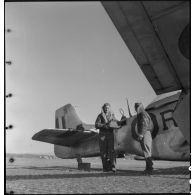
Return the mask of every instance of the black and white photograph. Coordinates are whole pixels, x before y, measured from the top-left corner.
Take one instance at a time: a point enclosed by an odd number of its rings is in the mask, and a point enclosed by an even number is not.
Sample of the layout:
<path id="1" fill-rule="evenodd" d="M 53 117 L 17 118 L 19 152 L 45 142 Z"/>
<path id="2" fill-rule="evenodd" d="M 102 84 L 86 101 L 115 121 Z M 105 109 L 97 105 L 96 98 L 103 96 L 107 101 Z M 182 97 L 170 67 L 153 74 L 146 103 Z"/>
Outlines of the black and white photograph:
<path id="1" fill-rule="evenodd" d="M 191 194 L 191 179 L 191 1 L 4 1 L 4 132 L 4 194 L 105 194 L 180 193 Z"/>

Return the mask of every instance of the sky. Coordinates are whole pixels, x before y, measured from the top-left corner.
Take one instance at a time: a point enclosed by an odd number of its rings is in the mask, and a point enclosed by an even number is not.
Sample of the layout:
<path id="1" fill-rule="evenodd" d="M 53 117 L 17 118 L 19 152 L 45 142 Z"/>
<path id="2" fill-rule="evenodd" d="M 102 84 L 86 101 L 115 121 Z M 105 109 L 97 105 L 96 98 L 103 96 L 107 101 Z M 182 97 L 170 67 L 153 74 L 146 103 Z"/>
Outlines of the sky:
<path id="1" fill-rule="evenodd" d="M 55 110 L 70 102 L 75 108 L 77 113 L 82 121 L 86 123 L 93 124 L 101 110 L 101 106 L 106 102 L 110 103 L 113 111 L 118 119 L 120 118 L 119 108 L 123 108 L 127 117 L 128 114 L 126 102 L 126 98 L 128 98 L 132 114 L 136 114 L 133 107 L 135 102 L 143 102 L 145 107 L 156 97 L 155 93 L 117 31 L 100 2 L 5 2 L 5 28 L 11 29 L 11 32 L 5 34 L 5 44 L 6 60 L 12 60 L 12 66 L 6 66 L 6 94 L 12 93 L 14 97 L 6 99 L 6 125 L 12 124 L 14 128 L 6 131 L 6 152 L 11 153 L 53 153 L 54 146 L 51 144 L 35 141 L 31 139 L 34 134 L 43 129 L 55 127 Z"/>

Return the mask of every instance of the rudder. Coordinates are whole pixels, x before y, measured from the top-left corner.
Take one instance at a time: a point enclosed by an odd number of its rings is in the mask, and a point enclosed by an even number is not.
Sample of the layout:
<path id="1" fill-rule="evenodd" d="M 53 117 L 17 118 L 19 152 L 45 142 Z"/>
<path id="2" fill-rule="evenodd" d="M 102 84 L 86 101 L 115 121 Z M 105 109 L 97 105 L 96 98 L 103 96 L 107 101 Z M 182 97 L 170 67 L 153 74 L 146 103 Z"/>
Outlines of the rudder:
<path id="1" fill-rule="evenodd" d="M 82 123 L 82 122 L 78 116 L 74 108 L 71 104 L 68 104 L 56 110 L 55 115 L 55 128 L 58 129 L 58 128 L 60 129 L 64 129 L 71 128 L 76 129 L 83 124 Z"/>

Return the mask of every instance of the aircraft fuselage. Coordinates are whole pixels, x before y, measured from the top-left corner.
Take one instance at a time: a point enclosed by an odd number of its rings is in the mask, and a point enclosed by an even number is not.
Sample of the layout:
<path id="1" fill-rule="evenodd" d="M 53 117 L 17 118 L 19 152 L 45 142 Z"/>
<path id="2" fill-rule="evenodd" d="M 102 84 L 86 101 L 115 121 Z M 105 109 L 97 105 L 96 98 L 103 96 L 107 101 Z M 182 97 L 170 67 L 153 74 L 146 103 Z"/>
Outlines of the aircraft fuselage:
<path id="1" fill-rule="evenodd" d="M 153 122 L 154 126 L 152 133 L 153 142 L 152 147 L 152 157 L 156 159 L 179 160 L 186 160 L 190 159 L 190 147 L 180 130 L 176 122 L 173 117 L 174 108 L 175 108 L 177 101 L 173 101 L 165 104 L 156 108 L 155 107 L 147 110 L 150 115 Z M 114 130 L 115 138 L 115 152 L 122 152 L 134 154 L 138 155 L 143 156 L 143 153 L 140 144 L 136 139 L 137 124 L 137 120 L 136 115 L 127 119 L 127 124 L 119 129 Z M 70 158 L 85 157 L 96 156 L 100 155 L 99 148 L 98 138 L 98 134 L 91 138 L 74 147 L 68 147 L 56 145 L 54 147 L 54 151 L 56 155 L 61 158 Z"/>

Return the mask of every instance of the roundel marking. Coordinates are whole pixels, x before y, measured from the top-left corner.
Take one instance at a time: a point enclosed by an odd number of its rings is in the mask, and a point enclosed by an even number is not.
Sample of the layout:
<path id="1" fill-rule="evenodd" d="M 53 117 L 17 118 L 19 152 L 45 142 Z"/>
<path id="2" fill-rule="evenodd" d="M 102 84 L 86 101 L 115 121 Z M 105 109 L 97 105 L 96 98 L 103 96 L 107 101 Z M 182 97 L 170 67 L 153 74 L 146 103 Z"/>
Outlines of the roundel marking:
<path id="1" fill-rule="evenodd" d="M 178 41 L 178 46 L 180 51 L 185 58 L 190 59 L 191 51 L 191 33 L 190 24 L 187 24 L 181 33 L 179 38 Z"/>

